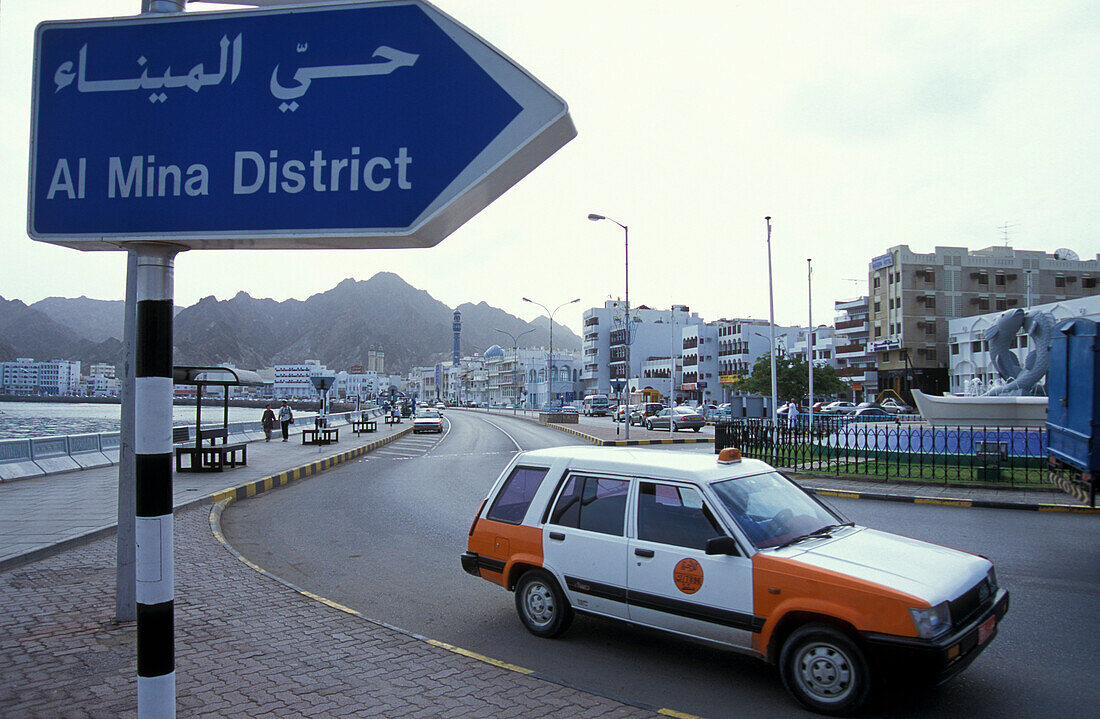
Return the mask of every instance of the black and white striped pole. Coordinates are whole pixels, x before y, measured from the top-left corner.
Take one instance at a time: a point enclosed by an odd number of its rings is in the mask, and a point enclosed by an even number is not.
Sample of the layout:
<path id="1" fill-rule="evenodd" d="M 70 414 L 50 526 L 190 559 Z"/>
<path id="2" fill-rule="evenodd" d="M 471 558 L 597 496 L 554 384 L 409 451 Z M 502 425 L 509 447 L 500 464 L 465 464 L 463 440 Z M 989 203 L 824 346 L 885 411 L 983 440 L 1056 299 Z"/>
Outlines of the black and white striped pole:
<path id="1" fill-rule="evenodd" d="M 158 719 L 175 717 L 173 514 L 172 478 L 172 376 L 173 356 L 172 333 L 174 291 L 173 272 L 175 255 L 184 248 L 167 244 L 142 244 L 131 246 L 137 255 L 137 275 L 136 348 L 134 393 L 135 405 L 135 498 L 137 661 L 138 719 Z"/>

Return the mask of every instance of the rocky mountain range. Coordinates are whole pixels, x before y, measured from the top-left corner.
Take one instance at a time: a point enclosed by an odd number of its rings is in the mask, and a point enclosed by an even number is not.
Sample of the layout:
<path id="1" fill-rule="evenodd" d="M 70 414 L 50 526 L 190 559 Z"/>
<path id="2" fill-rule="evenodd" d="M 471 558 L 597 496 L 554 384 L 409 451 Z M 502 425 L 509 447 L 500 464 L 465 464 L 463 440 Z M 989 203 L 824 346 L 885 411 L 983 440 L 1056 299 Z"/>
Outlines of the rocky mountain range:
<path id="1" fill-rule="evenodd" d="M 365 281 L 345 280 L 332 289 L 303 300 L 256 299 L 243 292 L 226 301 L 208 297 L 191 306 L 177 309 L 174 325 L 175 364 L 211 365 L 229 363 L 249 370 L 314 359 L 336 370 L 365 363 L 367 349 L 384 351 L 386 372 L 397 373 L 450 358 L 452 342 L 451 322 L 454 308 L 462 312 L 461 354 L 481 353 L 493 344 L 508 345 L 512 341 L 494 327 L 516 335 L 534 329 L 520 340 L 520 347 L 547 346 L 548 324 L 545 316 L 530 323 L 483 302 L 450 308 L 392 273 L 380 273 Z M 28 306 L 19 300 L 0 299 L 0 361 L 26 357 L 121 364 L 124 302 L 52 297 Z M 579 351 L 582 340 L 565 326 L 554 323 L 554 347 Z"/>

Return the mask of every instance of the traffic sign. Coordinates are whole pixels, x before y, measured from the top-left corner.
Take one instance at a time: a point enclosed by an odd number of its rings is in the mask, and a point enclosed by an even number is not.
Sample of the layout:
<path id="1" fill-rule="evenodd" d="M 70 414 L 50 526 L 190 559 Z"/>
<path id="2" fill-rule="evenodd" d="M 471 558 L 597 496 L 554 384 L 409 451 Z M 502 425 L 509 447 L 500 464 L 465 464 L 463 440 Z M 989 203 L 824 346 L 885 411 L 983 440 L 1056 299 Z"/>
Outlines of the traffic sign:
<path id="1" fill-rule="evenodd" d="M 423 0 L 396 0 L 387 2 L 44 23 L 37 28 L 32 115 L 28 232 L 34 239 L 87 250 L 110 250 L 129 240 L 159 240 L 196 249 L 432 247 L 499 196 L 577 134 L 564 101 L 504 55 Z"/>

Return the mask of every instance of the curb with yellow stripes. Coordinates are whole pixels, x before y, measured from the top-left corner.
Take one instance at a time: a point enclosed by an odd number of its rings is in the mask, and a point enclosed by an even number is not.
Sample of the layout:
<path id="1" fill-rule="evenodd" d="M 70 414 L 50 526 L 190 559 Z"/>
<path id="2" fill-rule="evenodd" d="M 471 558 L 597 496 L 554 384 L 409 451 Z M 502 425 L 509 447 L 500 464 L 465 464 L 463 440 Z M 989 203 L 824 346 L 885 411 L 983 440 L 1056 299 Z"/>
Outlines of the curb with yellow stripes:
<path id="1" fill-rule="evenodd" d="M 929 497 L 880 493 L 825 489 L 808 486 L 801 480 L 796 479 L 801 487 L 809 493 L 821 496 L 849 499 L 872 499 L 882 501 L 946 506 L 950 507 L 1004 509 L 1059 513 L 1090 514 L 1100 515 L 1100 508 L 1093 507 L 1038 503 L 1007 502 L 992 500 L 985 500 L 939 497 Z"/>
<path id="2" fill-rule="evenodd" d="M 708 437 L 672 438 L 632 440 L 607 440 L 558 424 L 548 423 L 542 425 L 551 428 L 583 438 L 598 446 L 630 446 L 688 444 L 714 444 L 714 437 Z"/>
<path id="3" fill-rule="evenodd" d="M 230 487 L 208 496 L 215 503 L 228 499 L 245 499 L 312 475 L 365 454 L 404 436 L 413 430 L 411 426 L 393 434 L 357 448 L 304 465 L 235 487 Z"/>

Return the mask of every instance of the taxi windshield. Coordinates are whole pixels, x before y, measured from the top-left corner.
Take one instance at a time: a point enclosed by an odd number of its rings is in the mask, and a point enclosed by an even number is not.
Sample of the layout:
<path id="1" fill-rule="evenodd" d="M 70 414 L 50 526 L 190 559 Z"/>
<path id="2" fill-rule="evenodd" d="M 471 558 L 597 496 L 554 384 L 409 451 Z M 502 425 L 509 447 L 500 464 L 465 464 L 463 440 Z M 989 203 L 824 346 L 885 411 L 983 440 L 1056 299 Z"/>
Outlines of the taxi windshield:
<path id="1" fill-rule="evenodd" d="M 777 472 L 772 472 L 715 482 L 711 487 L 725 508 L 753 544 L 760 549 L 777 547 L 808 536 L 821 536 L 830 528 L 849 524 Z"/>

